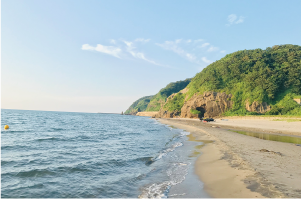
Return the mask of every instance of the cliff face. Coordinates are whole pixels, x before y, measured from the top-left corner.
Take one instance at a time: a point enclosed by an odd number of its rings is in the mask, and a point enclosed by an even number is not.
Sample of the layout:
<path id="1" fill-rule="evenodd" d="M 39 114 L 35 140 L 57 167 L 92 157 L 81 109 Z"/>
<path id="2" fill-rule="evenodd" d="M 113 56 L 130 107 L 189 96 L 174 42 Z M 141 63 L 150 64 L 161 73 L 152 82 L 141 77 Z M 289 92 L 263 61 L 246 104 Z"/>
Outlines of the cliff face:
<path id="1" fill-rule="evenodd" d="M 181 112 L 176 110 L 174 111 L 170 111 L 166 110 L 162 107 L 158 113 L 152 117 L 167 118 L 172 118 L 176 117 L 187 118 L 213 117 L 221 116 L 223 113 L 232 108 L 233 102 L 231 101 L 232 95 L 230 94 L 214 92 L 206 92 L 202 95 L 195 95 L 190 99 L 184 103 L 183 107 L 181 108 Z M 255 112 L 263 114 L 272 109 L 266 102 L 260 103 L 255 101 L 250 105 L 246 101 L 246 109 L 250 112 Z M 166 103 L 174 98 L 173 97 L 177 94 L 173 94 L 168 98 Z"/>
<path id="2" fill-rule="evenodd" d="M 250 106 L 247 100 L 246 105 L 246 110 L 251 111 L 249 112 L 253 112 L 262 113 L 260 114 L 266 113 L 266 112 L 271 110 L 271 106 L 266 103 L 266 102 L 261 103 L 254 101 L 256 102 L 253 102 Z"/>
<path id="3" fill-rule="evenodd" d="M 231 94 L 227 95 L 226 93 L 208 92 L 206 92 L 202 95 L 195 95 L 185 103 L 181 109 L 181 112 L 177 111 L 168 111 L 161 108 L 158 114 L 155 115 L 155 117 L 168 118 L 178 117 L 185 118 L 191 118 L 210 117 L 214 117 L 219 116 L 224 113 L 227 109 L 232 107 L 232 101 L 230 101 L 232 96 Z M 168 98 L 167 102 L 172 99 L 173 95 Z M 199 112 L 199 114 L 194 114 L 194 110 Z"/>
<path id="4" fill-rule="evenodd" d="M 232 101 L 230 101 L 232 96 L 231 94 L 227 95 L 226 93 L 208 92 L 206 92 L 202 95 L 195 95 L 190 99 L 186 102 L 184 104 L 181 110 L 181 117 L 185 118 L 189 118 L 210 117 L 214 117 L 222 115 L 227 109 L 232 108 Z M 200 112 L 199 114 L 192 114 L 193 110 L 196 110 Z"/>

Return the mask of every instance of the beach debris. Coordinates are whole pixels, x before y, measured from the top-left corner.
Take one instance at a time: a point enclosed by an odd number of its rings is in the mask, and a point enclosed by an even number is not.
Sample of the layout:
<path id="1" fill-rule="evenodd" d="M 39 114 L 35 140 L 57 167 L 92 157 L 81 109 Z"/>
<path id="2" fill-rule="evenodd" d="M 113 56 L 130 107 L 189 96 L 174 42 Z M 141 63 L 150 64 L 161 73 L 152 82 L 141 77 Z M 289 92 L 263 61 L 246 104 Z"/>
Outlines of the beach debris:
<path id="1" fill-rule="evenodd" d="M 300 146 L 301 148 L 301 144 L 296 144 L 296 146 Z"/>
<path id="2" fill-rule="evenodd" d="M 218 126 L 210 126 L 213 128 L 221 128 Z"/>
<path id="3" fill-rule="evenodd" d="M 6 125 L 4 127 L 5 131 L 7 129 L 9 129 L 9 127 L 10 126 Z"/>
<path id="4" fill-rule="evenodd" d="M 283 156 L 283 154 L 279 152 L 271 151 L 270 151 L 266 149 L 262 149 L 258 151 L 263 152 L 268 152 L 282 156 Z"/>
<path id="5" fill-rule="evenodd" d="M 228 121 L 228 119 L 220 119 L 223 121 Z"/>

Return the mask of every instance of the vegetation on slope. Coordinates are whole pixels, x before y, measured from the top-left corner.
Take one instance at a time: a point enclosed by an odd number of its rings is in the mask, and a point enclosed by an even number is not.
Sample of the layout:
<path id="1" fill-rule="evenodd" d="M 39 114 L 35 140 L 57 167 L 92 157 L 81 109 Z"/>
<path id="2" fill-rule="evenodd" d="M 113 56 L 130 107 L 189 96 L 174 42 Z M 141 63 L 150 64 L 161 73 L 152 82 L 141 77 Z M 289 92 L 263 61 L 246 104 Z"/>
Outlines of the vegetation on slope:
<path id="1" fill-rule="evenodd" d="M 182 107 L 184 104 L 185 98 L 184 94 L 180 93 L 177 93 L 170 101 L 169 99 L 169 103 L 166 103 L 163 108 L 169 111 L 175 111 L 175 110 L 179 112 L 180 112 Z"/>
<path id="2" fill-rule="evenodd" d="M 166 101 L 166 100 L 171 94 L 176 93 L 183 89 L 190 83 L 191 79 L 192 78 L 188 78 L 188 79 L 181 81 L 174 82 L 170 83 L 164 88 L 159 91 L 151 100 L 147 107 L 146 111 L 159 111 L 161 107 Z"/>
<path id="3" fill-rule="evenodd" d="M 147 106 L 152 98 L 153 98 L 153 94 L 152 96 L 146 96 L 141 98 L 137 100 L 126 110 L 124 114 L 134 114 L 134 115 L 138 112 L 145 111 L 147 107 Z"/>
<path id="4" fill-rule="evenodd" d="M 246 101 L 251 105 L 254 101 L 261 102 L 266 102 L 272 106 L 272 110 L 266 113 L 272 115 L 301 115 L 301 106 L 296 103 L 293 98 L 301 94 L 301 46 L 293 45 L 278 45 L 270 47 L 265 50 L 259 49 L 238 51 L 227 55 L 223 58 L 211 64 L 204 69 L 193 78 L 187 87 L 188 91 L 185 95 L 185 101 L 189 99 L 195 94 L 202 94 L 206 91 L 225 92 L 233 95 L 232 99 L 233 105 L 232 109 L 225 113 L 225 115 L 243 115 L 254 114 L 245 109 Z M 178 110 L 178 104 L 184 103 L 181 96 L 180 102 L 173 100 L 168 101 L 164 106 L 171 111 L 171 109 Z"/>

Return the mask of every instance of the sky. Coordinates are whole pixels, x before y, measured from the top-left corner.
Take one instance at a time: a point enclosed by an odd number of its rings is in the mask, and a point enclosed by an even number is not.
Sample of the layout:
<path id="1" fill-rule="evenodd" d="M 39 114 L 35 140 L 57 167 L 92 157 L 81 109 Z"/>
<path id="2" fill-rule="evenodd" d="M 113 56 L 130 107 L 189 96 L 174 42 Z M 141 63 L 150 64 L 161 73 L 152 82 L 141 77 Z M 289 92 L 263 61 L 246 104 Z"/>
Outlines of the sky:
<path id="1" fill-rule="evenodd" d="M 272 0 L 261 1 L 221 0 L 214 1 L 202 0 L 181 1 L 177 0 L 154 0 L 150 1 L 132 0 L 88 0 L 1 0 L 1 108 L 8 109 L 41 110 L 54 111 L 119 113 L 126 110 L 134 101 L 141 97 L 155 94 L 169 83 L 193 77 L 211 63 L 220 59 L 227 54 L 240 50 L 271 47 L 275 45 L 288 44 L 301 45 L 301 1 L 297 0 L 284 1 Z"/>

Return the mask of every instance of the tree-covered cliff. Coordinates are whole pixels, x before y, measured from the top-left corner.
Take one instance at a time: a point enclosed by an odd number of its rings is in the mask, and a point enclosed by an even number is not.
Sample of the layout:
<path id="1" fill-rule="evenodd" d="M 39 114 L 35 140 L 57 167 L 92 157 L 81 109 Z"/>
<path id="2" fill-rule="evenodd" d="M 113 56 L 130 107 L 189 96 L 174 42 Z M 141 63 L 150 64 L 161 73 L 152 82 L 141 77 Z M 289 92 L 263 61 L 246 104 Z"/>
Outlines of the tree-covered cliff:
<path id="1" fill-rule="evenodd" d="M 165 87 L 160 90 L 151 100 L 147 107 L 146 111 L 159 111 L 161 107 L 166 101 L 166 100 L 171 94 L 176 93 L 180 91 L 186 87 L 190 82 L 191 80 L 191 78 L 187 78 L 186 80 L 180 81 L 170 83 Z"/>
<path id="2" fill-rule="evenodd" d="M 145 111 L 147 107 L 147 106 L 152 98 L 153 98 L 153 94 L 152 96 L 146 96 L 141 98 L 137 100 L 126 110 L 124 114 L 129 114 L 136 115 L 137 112 Z"/>
<path id="3" fill-rule="evenodd" d="M 136 115 L 137 112 L 150 111 L 159 111 L 161 105 L 165 103 L 167 98 L 168 97 L 172 94 L 178 92 L 183 89 L 190 83 L 191 79 L 192 78 L 181 81 L 173 82 L 168 84 L 167 86 L 163 88 L 155 95 L 143 97 L 134 102 L 125 112 L 125 114 L 129 114 Z"/>
<path id="4" fill-rule="evenodd" d="M 163 109 L 170 111 L 180 111 L 183 104 L 196 95 L 201 95 L 207 91 L 212 91 L 222 93 L 231 94 L 232 107 L 229 107 L 225 115 L 239 115 L 258 114 L 255 112 L 251 112 L 246 109 L 248 103 L 251 106 L 253 102 L 261 103 L 265 102 L 270 106 L 269 111 L 264 114 L 276 115 L 280 114 L 285 115 L 301 115 L 301 107 L 293 100 L 296 96 L 301 94 L 301 46 L 295 45 L 277 45 L 264 50 L 260 49 L 238 51 L 227 55 L 223 58 L 211 64 L 204 69 L 193 78 L 187 88 L 187 92 L 183 94 L 179 93 L 165 104 Z"/>

